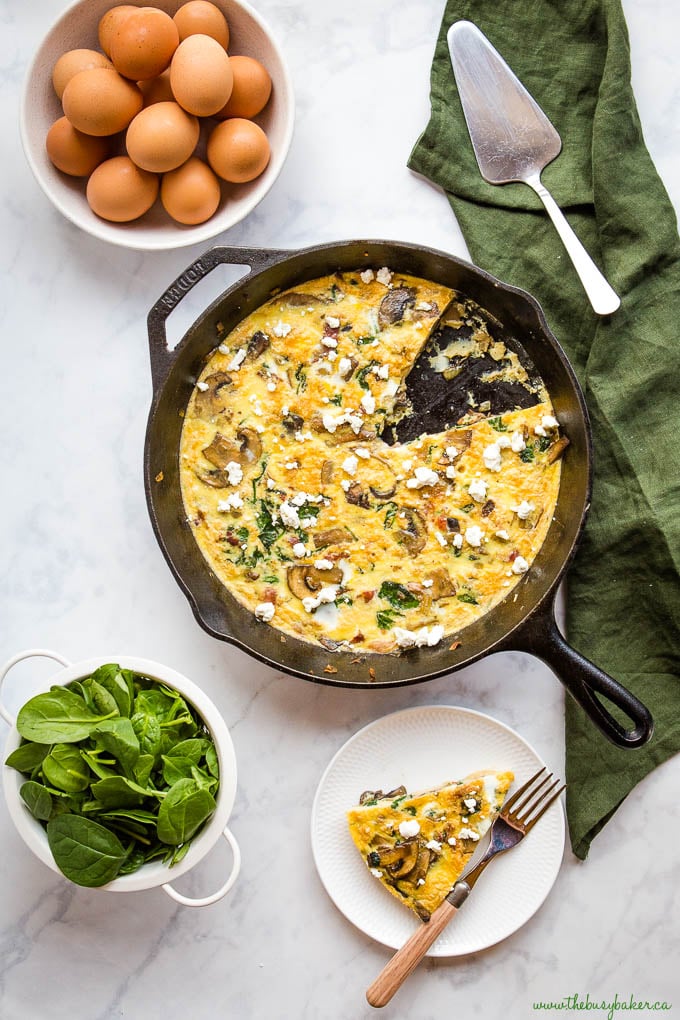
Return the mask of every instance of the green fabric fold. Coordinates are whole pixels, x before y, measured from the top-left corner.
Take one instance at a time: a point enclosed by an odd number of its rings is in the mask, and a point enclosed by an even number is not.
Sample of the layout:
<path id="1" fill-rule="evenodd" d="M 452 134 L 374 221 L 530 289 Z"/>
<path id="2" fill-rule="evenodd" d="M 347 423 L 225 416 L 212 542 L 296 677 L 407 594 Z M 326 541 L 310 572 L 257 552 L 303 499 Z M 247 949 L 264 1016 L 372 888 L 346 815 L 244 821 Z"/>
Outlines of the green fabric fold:
<path id="1" fill-rule="evenodd" d="M 635 693 L 650 708 L 655 720 L 654 737 L 644 748 L 628 752 L 610 744 L 569 697 L 565 709 L 567 810 L 573 852 L 584 860 L 593 840 L 641 778 L 680 749 L 680 446 L 678 437 L 680 374 L 680 245 L 674 211 L 645 146 L 631 85 L 628 31 L 619 0 L 536 0 L 523 4 L 502 0 L 448 0 L 436 48 L 431 77 L 431 118 L 408 163 L 445 190 L 475 263 L 505 281 L 528 290 L 540 301 L 550 326 L 568 354 L 583 386 L 594 433 L 595 474 L 592 506 L 584 537 L 567 583 L 567 630 L 571 644 Z M 562 137 L 563 151 L 542 176 L 572 226 L 623 301 L 620 310 L 607 320 L 595 317 L 561 242 L 533 192 L 521 183 L 495 187 L 484 182 L 478 170 L 457 93 L 446 42 L 447 27 L 459 19 L 471 20 L 486 34 L 554 124 Z"/>

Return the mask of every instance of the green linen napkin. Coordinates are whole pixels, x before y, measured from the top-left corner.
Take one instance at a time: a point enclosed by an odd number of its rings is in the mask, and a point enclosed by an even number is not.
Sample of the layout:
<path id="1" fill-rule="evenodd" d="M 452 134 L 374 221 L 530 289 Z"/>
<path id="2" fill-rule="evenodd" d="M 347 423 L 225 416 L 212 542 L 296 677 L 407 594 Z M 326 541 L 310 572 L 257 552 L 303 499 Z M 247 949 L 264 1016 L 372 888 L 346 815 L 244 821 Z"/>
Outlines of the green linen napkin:
<path id="1" fill-rule="evenodd" d="M 656 723 L 652 741 L 641 750 L 621 750 L 608 743 L 569 696 L 566 700 L 566 747 L 567 811 L 573 852 L 583 860 L 593 840 L 638 781 L 680 748 L 680 446 L 677 393 L 680 388 L 680 250 L 674 212 L 645 147 L 630 82 L 629 42 L 620 0 L 448 0 L 431 75 L 431 120 L 410 157 L 409 166 L 445 189 L 475 263 L 505 281 L 530 291 L 541 303 L 549 323 L 570 358 L 584 389 L 594 431 L 595 471 L 593 502 L 584 538 L 568 580 L 567 634 L 574 646 L 630 689 L 650 708 Z M 534 194 L 524 184 L 491 187 L 479 175 L 457 93 L 446 42 L 446 29 L 460 18 L 473 21 L 488 37 L 559 130 L 564 151 L 542 176 L 568 220 L 623 301 L 610 320 L 595 317 L 558 236 Z"/>

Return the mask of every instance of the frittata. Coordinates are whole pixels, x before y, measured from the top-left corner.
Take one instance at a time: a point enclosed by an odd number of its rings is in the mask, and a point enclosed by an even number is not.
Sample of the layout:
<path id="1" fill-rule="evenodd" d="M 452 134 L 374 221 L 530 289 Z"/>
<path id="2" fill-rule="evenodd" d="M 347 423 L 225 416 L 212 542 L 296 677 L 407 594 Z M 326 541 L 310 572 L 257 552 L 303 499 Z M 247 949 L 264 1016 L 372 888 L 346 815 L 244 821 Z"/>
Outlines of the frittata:
<path id="1" fill-rule="evenodd" d="M 351 836 L 371 873 L 399 900 L 425 921 L 450 892 L 475 850 L 480 838 L 487 832 L 500 809 L 514 777 L 512 772 L 478 771 L 461 780 L 410 797 L 403 786 L 388 793 L 366 791 L 361 798 L 360 805 L 350 810 L 347 817 Z"/>
<path id="2" fill-rule="evenodd" d="M 257 622 L 329 648 L 348 647 L 364 652 L 387 653 L 417 646 L 433 646 L 453 635 L 497 604 L 529 569 L 550 525 L 559 488 L 561 451 L 566 443 L 547 397 L 534 406 L 490 417 L 476 412 L 444 432 L 389 446 L 380 433 L 407 411 L 404 378 L 456 294 L 445 287 L 383 268 L 314 279 L 273 297 L 222 338 L 200 374 L 185 414 L 180 450 L 181 484 L 187 517 L 206 562 L 232 594 L 253 611 Z"/>

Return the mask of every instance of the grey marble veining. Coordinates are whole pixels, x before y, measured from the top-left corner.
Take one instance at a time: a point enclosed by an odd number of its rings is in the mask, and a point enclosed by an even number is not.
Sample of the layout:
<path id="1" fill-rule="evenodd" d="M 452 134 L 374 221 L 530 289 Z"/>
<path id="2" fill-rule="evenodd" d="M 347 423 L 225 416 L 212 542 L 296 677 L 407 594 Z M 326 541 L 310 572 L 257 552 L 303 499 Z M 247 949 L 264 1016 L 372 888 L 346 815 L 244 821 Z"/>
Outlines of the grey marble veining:
<path id="1" fill-rule="evenodd" d="M 0 659 L 28 646 L 53 647 L 72 659 L 126 652 L 160 660 L 192 677 L 214 699 L 232 731 L 239 767 L 239 786 L 231 824 L 243 850 L 243 872 L 230 896 L 203 911 L 180 908 L 156 889 L 127 897 L 72 888 L 28 854 L 0 802 L 0 1016 L 5 1020 L 214 1020 L 357 1020 L 372 1015 L 363 993 L 389 956 L 335 909 L 315 873 L 308 833 L 311 804 L 318 780 L 332 755 L 354 731 L 386 713 L 418 704 L 456 704 L 486 711 L 520 731 L 558 772 L 563 766 L 562 689 L 547 668 L 522 653 L 495 656 L 450 677 L 398 691 L 347 691 L 315 686 L 279 675 L 200 631 L 158 551 L 147 516 L 140 470 L 150 390 L 145 314 L 162 291 L 207 245 L 167 253 L 141 254 L 105 245 L 79 232 L 50 206 L 30 174 L 19 145 L 17 111 L 24 71 L 37 42 L 64 6 L 57 0 L 19 4 L 1 0 L 3 148 L 2 225 L 2 393 L 0 593 Z M 465 257 L 465 245 L 442 194 L 406 169 L 406 158 L 428 116 L 429 68 L 442 6 L 429 0 L 348 0 L 338 7 L 309 1 L 257 0 L 288 53 L 297 95 L 298 121 L 289 160 L 272 191 L 249 218 L 219 240 L 229 243 L 294 247 L 338 238 L 383 236 L 425 243 Z M 426 961 L 385 1015 L 434 1020 L 446 1015 L 528 1018 L 535 1000 L 579 996 L 678 1000 L 678 760 L 672 760 L 641 783 L 597 840 L 585 865 L 566 851 L 563 868 L 546 903 L 524 928 L 503 943 L 471 958 Z M 675 0 L 626 0 L 635 85 L 647 142 L 677 209 L 680 205 L 680 71 L 676 55 L 680 10 Z M 170 318 L 170 334 L 177 339 L 194 317 L 237 271 L 217 270 Z M 220 848 L 178 885 L 198 895 L 216 887 L 228 862 L 228 849 Z M 2 699 L 16 710 L 31 670 L 24 666 L 13 674 Z"/>

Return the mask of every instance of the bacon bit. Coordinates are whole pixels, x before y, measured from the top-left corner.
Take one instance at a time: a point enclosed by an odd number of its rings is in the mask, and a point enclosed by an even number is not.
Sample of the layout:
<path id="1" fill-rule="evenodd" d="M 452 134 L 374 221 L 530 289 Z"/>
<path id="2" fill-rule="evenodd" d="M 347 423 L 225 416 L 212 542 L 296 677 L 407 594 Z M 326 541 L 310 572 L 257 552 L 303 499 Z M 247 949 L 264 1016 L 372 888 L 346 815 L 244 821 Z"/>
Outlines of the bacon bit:
<path id="1" fill-rule="evenodd" d="M 230 545 L 235 547 L 241 545 L 241 542 L 238 537 L 231 532 L 226 533 L 226 540 Z"/>
<path id="2" fill-rule="evenodd" d="M 370 666 L 368 670 L 371 680 L 375 680 L 376 678 L 376 673 L 374 668 Z"/>
<path id="3" fill-rule="evenodd" d="M 164 478 L 164 474 L 162 470 L 155 476 L 155 481 L 158 483 L 162 482 Z"/>
<path id="4" fill-rule="evenodd" d="M 519 551 L 517 549 L 513 549 L 510 553 L 508 557 L 508 562 L 513 562 L 518 555 L 519 555 Z"/>
<path id="5" fill-rule="evenodd" d="M 376 589 L 372 590 L 368 590 L 361 593 L 360 596 L 366 604 L 371 602 L 374 597 L 376 593 Z"/>
<path id="6" fill-rule="evenodd" d="M 487 517 L 492 513 L 495 508 L 495 502 L 489 498 L 482 507 L 481 514 L 482 517 Z"/>
<path id="7" fill-rule="evenodd" d="M 337 669 L 329 664 L 324 667 L 324 672 L 328 674 L 335 674 L 339 671 Z"/>
<path id="8" fill-rule="evenodd" d="M 439 515 L 436 520 L 437 525 L 439 529 L 443 531 L 447 530 L 447 517 L 444 515 Z"/>
<path id="9" fill-rule="evenodd" d="M 341 327 L 330 327 L 327 322 L 324 325 L 324 329 L 323 336 L 328 336 L 337 339 Z"/>
<path id="10" fill-rule="evenodd" d="M 360 642 L 364 640 L 364 635 L 360 632 L 358 632 L 350 641 L 350 643 L 356 643 Z"/>
<path id="11" fill-rule="evenodd" d="M 455 641 L 449 646 L 449 650 L 455 650 L 461 646 L 462 642 L 460 641 Z"/>
<path id="12" fill-rule="evenodd" d="M 272 587 L 266 587 L 263 592 L 263 601 L 271 603 L 275 605 L 277 604 L 277 598 L 278 594 L 276 590 Z"/>

